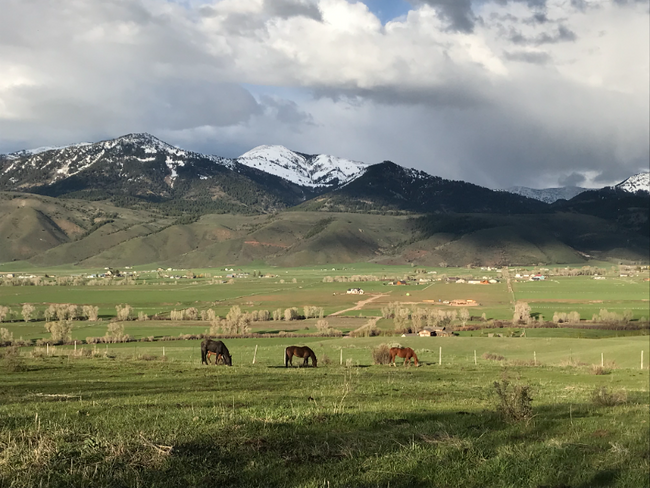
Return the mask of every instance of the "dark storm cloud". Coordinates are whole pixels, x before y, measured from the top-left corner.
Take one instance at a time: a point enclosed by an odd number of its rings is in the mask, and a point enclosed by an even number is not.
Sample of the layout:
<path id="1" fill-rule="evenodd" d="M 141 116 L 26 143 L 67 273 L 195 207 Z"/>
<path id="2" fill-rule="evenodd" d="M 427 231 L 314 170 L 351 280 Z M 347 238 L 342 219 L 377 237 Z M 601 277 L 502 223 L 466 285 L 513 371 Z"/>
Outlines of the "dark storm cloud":
<path id="1" fill-rule="evenodd" d="M 419 89 L 414 87 L 376 86 L 371 89 L 359 88 L 348 88 L 316 87 L 313 91 L 315 98 L 327 98 L 336 102 L 341 101 L 354 105 L 356 101 L 370 101 L 387 106 L 396 105 L 438 107 L 449 107 L 459 109 L 477 108 L 490 103 L 489 97 L 478 87 L 470 91 L 466 90 L 460 80 L 458 84 L 442 84 Z"/>
<path id="2" fill-rule="evenodd" d="M 297 104 L 292 100 L 288 100 L 273 96 L 263 95 L 260 100 L 260 102 L 264 110 L 280 122 L 297 128 L 303 125 L 314 125 L 314 121 L 312 115 L 301 110 Z"/>
<path id="3" fill-rule="evenodd" d="M 446 20 L 449 24 L 450 29 L 457 31 L 469 33 L 473 31 L 476 20 L 472 7 L 471 0 L 416 0 L 412 2 L 417 5 L 426 4 L 434 8 L 438 11 L 442 18 Z"/>
<path id="4" fill-rule="evenodd" d="M 570 174 L 559 178 L 558 182 L 560 186 L 579 186 L 584 183 L 585 183 L 586 179 L 584 175 L 574 172 Z"/>
<path id="5" fill-rule="evenodd" d="M 322 21 L 322 16 L 318 6 L 313 3 L 293 0 L 264 0 L 264 9 L 266 13 L 271 16 L 285 18 L 289 18 L 295 16 L 303 16 L 318 21 Z"/>
<path id="6" fill-rule="evenodd" d="M 577 39 L 577 35 L 570 29 L 563 25 L 559 25 L 556 31 L 551 33 L 545 32 L 532 37 L 524 36 L 520 31 L 514 31 L 510 33 L 509 40 L 515 44 L 520 45 L 533 45 L 552 44 L 564 42 L 575 42 Z"/>

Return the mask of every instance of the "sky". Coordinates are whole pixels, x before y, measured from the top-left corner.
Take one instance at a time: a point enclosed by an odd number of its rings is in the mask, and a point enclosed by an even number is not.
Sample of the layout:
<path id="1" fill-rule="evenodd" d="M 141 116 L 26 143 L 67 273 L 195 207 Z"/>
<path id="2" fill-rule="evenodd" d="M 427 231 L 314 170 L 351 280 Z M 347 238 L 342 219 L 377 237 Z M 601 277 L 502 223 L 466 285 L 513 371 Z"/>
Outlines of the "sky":
<path id="1" fill-rule="evenodd" d="M 0 21 L 0 152 L 109 139 L 133 132 L 146 132 L 182 148 L 233 158 L 261 144 L 279 144 L 307 154 L 328 154 L 373 164 L 388 160 L 435 175 L 501 189 L 517 184 L 537 188 L 571 185 L 601 188 L 649 168 L 650 25 L 648 0 L 58 0 L 3 0 Z"/>

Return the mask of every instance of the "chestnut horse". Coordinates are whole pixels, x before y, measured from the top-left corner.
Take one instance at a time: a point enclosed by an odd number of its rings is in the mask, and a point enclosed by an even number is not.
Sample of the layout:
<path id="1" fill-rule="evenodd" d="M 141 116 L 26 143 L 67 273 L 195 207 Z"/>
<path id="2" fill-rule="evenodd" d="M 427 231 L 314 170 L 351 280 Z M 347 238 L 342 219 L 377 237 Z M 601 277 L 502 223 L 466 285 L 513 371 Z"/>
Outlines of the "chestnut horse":
<path id="1" fill-rule="evenodd" d="M 315 354 L 309 347 L 305 346 L 290 346 L 285 349 L 285 367 L 288 367 L 288 365 L 292 365 L 292 357 L 294 356 L 304 359 L 303 366 L 308 366 L 308 361 L 311 357 L 313 367 L 317 367 L 317 359 Z"/>
<path id="2" fill-rule="evenodd" d="M 209 364 L 208 361 L 209 355 L 215 354 L 217 357 L 217 361 L 215 361 L 215 366 L 218 362 L 218 357 L 222 356 L 224 363 L 229 366 L 232 366 L 232 359 L 230 354 L 225 344 L 221 341 L 214 341 L 210 339 L 206 338 L 201 343 L 202 364 Z"/>
<path id="3" fill-rule="evenodd" d="M 396 357 L 404 358 L 404 367 L 409 363 L 412 357 L 417 368 L 418 364 L 418 359 L 413 349 L 407 347 L 405 348 L 394 347 L 390 349 L 390 364 L 396 367 L 395 361 Z"/>

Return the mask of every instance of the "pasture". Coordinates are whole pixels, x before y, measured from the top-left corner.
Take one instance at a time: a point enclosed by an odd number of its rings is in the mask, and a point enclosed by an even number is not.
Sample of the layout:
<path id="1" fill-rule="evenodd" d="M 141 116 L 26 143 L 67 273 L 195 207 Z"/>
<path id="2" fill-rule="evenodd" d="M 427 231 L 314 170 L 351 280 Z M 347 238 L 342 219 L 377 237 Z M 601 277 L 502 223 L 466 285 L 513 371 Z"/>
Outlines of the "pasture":
<path id="1" fill-rule="evenodd" d="M 600 282 L 585 276 L 557 277 L 541 282 L 514 280 L 485 285 L 451 283 L 439 277 L 497 278 L 495 271 L 435 268 L 416 274 L 413 267 L 364 264 L 283 269 L 260 265 L 236 268 L 245 277 L 229 279 L 224 269 L 195 269 L 196 279 L 178 279 L 144 266 L 133 283 L 120 285 L 0 286 L 0 304 L 15 312 L 2 326 L 17 339 L 42 340 L 49 337 L 42 318 L 25 323 L 19 315 L 21 305 L 29 302 L 42 312 L 52 302 L 98 306 L 101 321 L 75 320 L 71 335 L 78 345 L 0 348 L 0 486 L 210 486 L 381 487 L 420 486 L 447 487 L 535 487 L 648 486 L 647 474 L 650 469 L 648 330 L 555 328 L 523 328 L 481 328 L 482 320 L 511 320 L 515 301 L 528 301 L 533 315 L 578 311 L 584 321 L 603 308 L 620 313 L 630 310 L 633 321 L 650 316 L 646 276 L 612 276 Z M 476 330 L 461 331 L 458 337 L 318 337 L 317 319 L 253 322 L 250 331 L 279 336 L 225 339 L 235 366 L 201 366 L 200 340 L 168 340 L 180 335 L 205 333 L 211 322 L 196 320 L 163 320 L 171 311 L 193 307 L 225 316 L 233 305 L 244 311 L 322 307 L 329 326 L 346 333 L 361 326 L 391 303 L 430 309 L 457 310 L 446 301 L 474 299 L 479 305 L 469 308 Z M 81 344 L 86 337 L 103 337 L 119 303 L 159 319 L 123 322 L 125 334 L 154 341 L 110 344 Z M 373 364 L 372 349 L 381 344 L 413 347 L 419 358 L 420 368 Z M 532 410 L 519 419 L 503 417 L 495 382 L 507 389 L 506 383 L 532 398 Z M 307 344 L 318 356 L 318 368 L 283 368 L 284 347 Z M 56 275 L 97 273 L 101 270 L 37 269 L 15 262 L 1 270 Z M 346 277 L 372 274 L 383 281 L 330 282 L 327 277 Z M 387 281 L 414 275 L 408 286 L 390 286 Z M 381 319 L 376 325 L 385 332 L 394 329 L 393 319 Z M 364 288 L 364 296 L 345 293 L 352 287 Z M 282 333 L 295 333 L 304 337 L 282 337 Z"/>
<path id="2" fill-rule="evenodd" d="M 639 351 L 648 344 L 644 337 L 599 339 L 491 338 L 400 338 L 400 343 L 415 348 L 422 364 L 421 368 L 372 365 L 371 348 L 388 338 L 353 339 L 307 338 L 297 342 L 311 346 L 319 358 L 319 368 L 283 368 L 283 349 L 295 339 L 232 339 L 227 341 L 235 366 L 200 366 L 199 341 L 98 345 L 93 356 L 72 353 L 72 346 L 58 346 L 49 353 L 3 360 L 0 384 L 0 486 L 329 486 L 532 486 L 647 486 L 648 458 L 648 369 L 640 370 Z M 493 383 L 505 380 L 530 387 L 533 415 L 524 421 L 510 422 L 497 415 L 498 400 Z M 612 367 L 603 375 L 594 375 L 590 364 L 600 362 L 599 348 L 608 351 L 605 359 Z M 472 358 L 475 349 L 505 356 L 500 362 Z M 600 387 L 617 399 L 610 404 L 593 399 Z M 516 360 L 527 361 L 536 350 L 539 366 L 522 366 Z M 440 344 L 443 349 L 442 365 L 438 364 Z M 257 344 L 256 364 L 251 364 Z"/>

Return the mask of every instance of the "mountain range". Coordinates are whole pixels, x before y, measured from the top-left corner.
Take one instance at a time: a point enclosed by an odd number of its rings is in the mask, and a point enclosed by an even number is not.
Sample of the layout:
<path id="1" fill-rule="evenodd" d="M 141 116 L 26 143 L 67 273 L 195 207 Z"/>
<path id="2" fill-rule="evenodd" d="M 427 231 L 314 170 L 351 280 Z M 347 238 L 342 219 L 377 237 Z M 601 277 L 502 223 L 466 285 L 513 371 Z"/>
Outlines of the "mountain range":
<path id="1" fill-rule="evenodd" d="M 580 262 L 588 255 L 605 259 L 648 260 L 648 173 L 637 175 L 612 188 L 582 191 L 576 195 L 555 189 L 556 199 L 524 192 L 495 191 L 462 181 L 451 181 L 386 161 L 371 165 L 332 156 L 297 153 L 281 146 L 259 146 L 237 158 L 227 158 L 178 149 L 148 134 L 131 134 L 113 140 L 15 152 L 0 156 L 0 231 L 0 261 L 27 260 L 37 264 L 123 265 L 156 262 L 175 265 L 204 266 L 260 260 L 287 265 L 359 261 L 446 263 L 452 264 Z"/>

